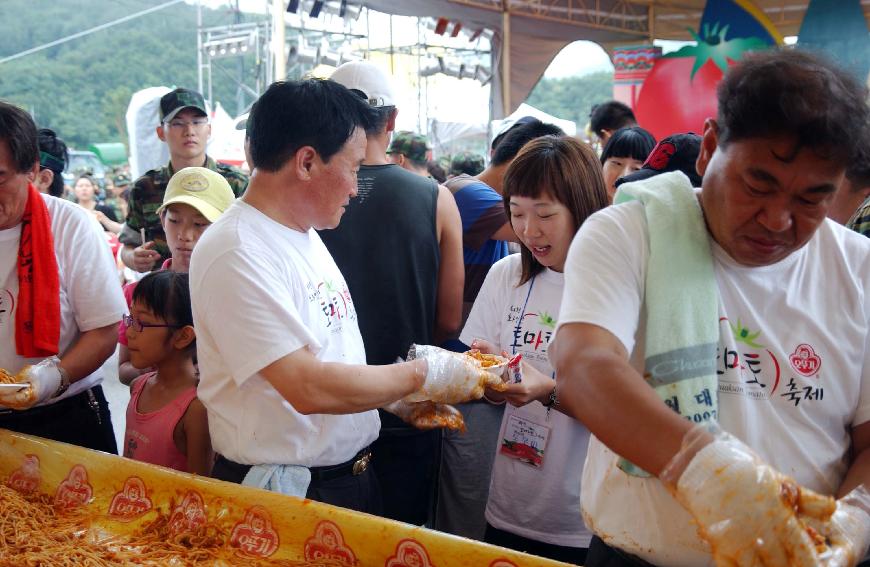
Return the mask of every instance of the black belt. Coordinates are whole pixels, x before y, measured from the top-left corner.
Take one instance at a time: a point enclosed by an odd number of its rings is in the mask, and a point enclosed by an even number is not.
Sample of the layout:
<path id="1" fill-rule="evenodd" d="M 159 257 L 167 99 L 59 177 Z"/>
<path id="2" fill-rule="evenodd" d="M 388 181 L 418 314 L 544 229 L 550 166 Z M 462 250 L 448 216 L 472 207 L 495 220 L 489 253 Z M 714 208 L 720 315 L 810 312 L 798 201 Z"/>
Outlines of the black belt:
<path id="1" fill-rule="evenodd" d="M 19 410 L 4 408 L 0 408 L 0 418 L 10 418 L 27 420 L 42 417 L 55 412 L 61 412 L 66 408 L 85 403 L 90 405 L 98 412 L 98 403 L 93 390 L 99 386 L 94 386 L 93 388 L 83 391 L 78 394 L 65 398 L 57 402 L 38 406 L 23 410 Z"/>
<path id="2" fill-rule="evenodd" d="M 361 450 L 351 459 L 343 463 L 335 465 L 316 467 L 310 467 L 311 477 L 311 482 L 324 482 L 351 475 L 359 475 L 365 472 L 371 463 L 372 459 L 372 454 L 370 446 Z M 240 464 L 230 460 L 219 454 L 218 458 L 221 464 L 234 472 L 239 478 L 244 479 L 250 469 L 253 465 Z"/>

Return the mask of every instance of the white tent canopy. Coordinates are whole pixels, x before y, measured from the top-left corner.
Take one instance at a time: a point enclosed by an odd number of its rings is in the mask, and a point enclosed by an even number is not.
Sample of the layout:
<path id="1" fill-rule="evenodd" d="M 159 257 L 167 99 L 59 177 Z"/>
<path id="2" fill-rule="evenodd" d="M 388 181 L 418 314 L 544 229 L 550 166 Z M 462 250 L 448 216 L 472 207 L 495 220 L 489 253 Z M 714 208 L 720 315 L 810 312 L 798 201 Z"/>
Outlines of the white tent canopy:
<path id="1" fill-rule="evenodd" d="M 504 127 L 512 124 L 522 117 L 530 116 L 538 119 L 543 122 L 553 124 L 559 127 L 569 136 L 575 136 L 577 131 L 576 123 L 574 121 L 558 118 L 523 102 L 511 115 L 504 119 L 500 120 L 493 120 L 491 123 L 491 137 L 490 142 L 500 133 L 504 131 Z"/>

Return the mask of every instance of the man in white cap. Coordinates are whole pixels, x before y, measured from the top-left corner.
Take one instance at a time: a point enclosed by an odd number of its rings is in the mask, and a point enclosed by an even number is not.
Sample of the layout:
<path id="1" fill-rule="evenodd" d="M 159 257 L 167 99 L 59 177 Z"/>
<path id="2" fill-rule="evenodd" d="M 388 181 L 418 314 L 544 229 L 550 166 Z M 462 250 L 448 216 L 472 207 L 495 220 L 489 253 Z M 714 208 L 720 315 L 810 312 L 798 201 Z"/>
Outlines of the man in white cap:
<path id="1" fill-rule="evenodd" d="M 450 191 L 433 180 L 414 174 L 391 161 L 387 155 L 398 112 L 391 80 L 381 68 L 367 61 L 358 61 L 340 65 L 331 78 L 364 99 L 373 109 L 375 121 L 366 131 L 367 143 L 366 154 L 357 176 L 358 196 L 350 200 L 340 226 L 320 233 L 346 280 L 357 309 L 368 364 L 389 364 L 407 353 L 411 344 L 437 344 L 459 328 L 461 314 L 464 268 L 462 256 L 462 227 L 459 212 Z M 391 414 L 381 411 L 382 432 L 373 446 L 386 517 L 419 525 L 427 522 L 434 494 L 440 431 L 420 431 L 409 426 Z M 384 307 L 389 305 L 389 316 L 385 316 Z"/>

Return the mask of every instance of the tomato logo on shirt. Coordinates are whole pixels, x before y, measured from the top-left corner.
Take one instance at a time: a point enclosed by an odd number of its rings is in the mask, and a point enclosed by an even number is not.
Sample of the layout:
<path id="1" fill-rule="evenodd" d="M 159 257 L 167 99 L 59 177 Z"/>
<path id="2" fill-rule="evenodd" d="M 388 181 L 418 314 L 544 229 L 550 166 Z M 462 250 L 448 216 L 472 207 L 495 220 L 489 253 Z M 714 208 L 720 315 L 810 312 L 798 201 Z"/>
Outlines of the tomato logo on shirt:
<path id="1" fill-rule="evenodd" d="M 821 359 L 810 345 L 806 344 L 800 344 L 790 356 L 789 360 L 793 369 L 800 374 L 807 377 L 815 375 L 819 372 L 821 365 Z"/>

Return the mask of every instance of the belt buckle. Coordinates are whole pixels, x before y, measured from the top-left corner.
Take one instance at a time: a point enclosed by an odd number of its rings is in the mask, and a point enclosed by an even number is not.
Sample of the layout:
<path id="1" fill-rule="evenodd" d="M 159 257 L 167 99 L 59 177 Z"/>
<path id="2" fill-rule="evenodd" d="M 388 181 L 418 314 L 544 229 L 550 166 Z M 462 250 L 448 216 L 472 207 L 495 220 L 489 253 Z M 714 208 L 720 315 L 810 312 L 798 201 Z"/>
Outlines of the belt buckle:
<path id="1" fill-rule="evenodd" d="M 358 459 L 353 463 L 352 471 L 353 475 L 359 475 L 366 471 L 371 460 L 372 456 L 371 452 L 367 452 Z"/>

